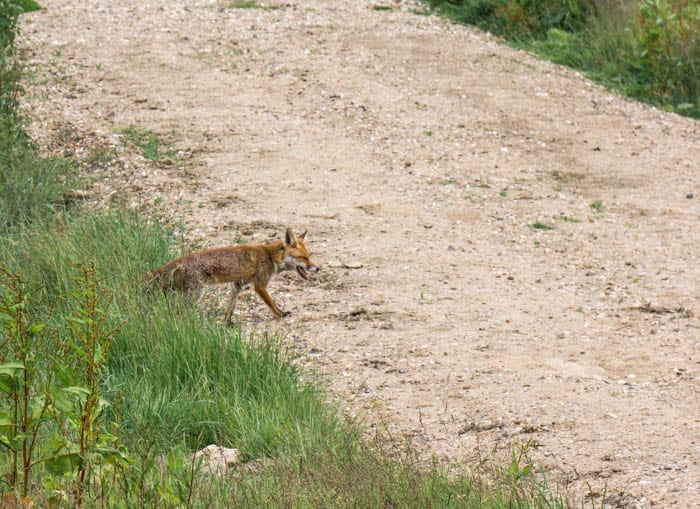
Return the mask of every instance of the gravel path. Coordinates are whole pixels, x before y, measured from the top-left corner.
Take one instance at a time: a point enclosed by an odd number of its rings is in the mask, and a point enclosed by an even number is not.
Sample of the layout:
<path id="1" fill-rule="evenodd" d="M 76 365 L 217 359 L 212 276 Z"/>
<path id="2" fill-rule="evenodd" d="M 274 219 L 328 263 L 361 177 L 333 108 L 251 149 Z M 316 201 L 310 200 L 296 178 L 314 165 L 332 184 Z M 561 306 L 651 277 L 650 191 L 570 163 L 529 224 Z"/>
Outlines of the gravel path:
<path id="1" fill-rule="evenodd" d="M 508 48 L 479 31 L 415 12 L 421 5 L 400 1 L 387 10 L 374 10 L 372 2 L 356 0 L 312 0 L 275 3 L 275 9 L 226 7 L 231 2 L 194 0 L 122 0 L 118 2 L 42 0 L 45 10 L 25 16 L 22 41 L 34 70 L 26 106 L 34 121 L 32 134 L 43 147 L 75 157 L 100 179 L 88 191 L 95 201 L 120 200 L 183 222 L 192 241 L 202 246 L 280 237 L 285 226 L 308 231 L 307 243 L 324 271 L 310 283 L 288 274 L 271 284 L 271 294 L 292 316 L 277 321 L 253 294 L 237 309 L 247 327 L 283 331 L 312 367 L 325 373 L 351 413 L 362 412 L 367 422 L 404 432 L 428 452 L 458 460 L 508 452 L 512 443 L 534 441 L 532 456 L 580 500 L 590 490 L 607 493 L 607 504 L 623 507 L 700 507 L 700 320 L 698 240 L 700 236 L 700 124 L 619 98 L 570 71 Z M 118 131 L 130 124 L 155 131 L 171 155 L 156 163 L 142 158 Z M 209 291 L 205 305 L 221 310 L 223 292 Z"/>

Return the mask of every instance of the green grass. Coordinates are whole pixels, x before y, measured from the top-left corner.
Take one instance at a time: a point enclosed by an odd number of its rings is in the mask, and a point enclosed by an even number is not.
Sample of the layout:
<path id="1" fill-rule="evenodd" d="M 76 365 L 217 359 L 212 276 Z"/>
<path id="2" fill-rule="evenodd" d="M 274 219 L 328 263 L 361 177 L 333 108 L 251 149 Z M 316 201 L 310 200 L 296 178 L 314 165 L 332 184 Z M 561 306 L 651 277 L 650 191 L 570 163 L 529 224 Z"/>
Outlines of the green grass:
<path id="1" fill-rule="evenodd" d="M 438 12 L 458 22 L 475 25 L 504 37 L 510 44 L 533 52 L 545 58 L 583 71 L 590 77 L 623 94 L 684 115 L 700 118 L 700 10 L 695 2 L 677 2 L 669 0 L 624 0 L 620 2 L 572 0 L 543 0 L 539 2 L 523 2 L 519 0 L 430 0 Z"/>
<path id="2" fill-rule="evenodd" d="M 238 1 L 228 2 L 223 5 L 227 8 L 250 9 L 275 10 L 281 8 L 277 5 L 263 5 L 256 1 L 252 0 L 240 0 Z"/>
<path id="3" fill-rule="evenodd" d="M 234 505 L 243 507 L 300 508 L 394 507 L 422 509 L 427 507 L 444 508 L 465 508 L 469 507 L 492 508 L 528 507 L 535 508 L 545 507 L 560 508 L 566 507 L 563 501 L 543 483 L 536 485 L 525 480 L 521 483 L 503 471 L 490 471 L 488 475 L 472 474 L 466 469 L 452 473 L 436 462 L 429 465 L 422 464 L 417 456 L 410 452 L 397 455 L 383 449 L 380 445 L 374 444 L 360 450 L 330 454 L 321 450 L 306 455 L 302 462 L 293 464 L 288 460 L 271 463 L 257 476 L 242 480 L 230 494 Z M 498 479 L 490 489 L 485 485 Z"/>
<path id="4" fill-rule="evenodd" d="M 604 204 L 602 200 L 595 200 L 589 204 L 589 207 L 599 213 L 603 212 L 605 208 Z"/>
<path id="5" fill-rule="evenodd" d="M 83 160 L 82 162 L 91 168 L 98 168 L 106 166 L 110 162 L 118 155 L 114 148 L 102 146 L 98 146 L 93 148 Z"/>
<path id="6" fill-rule="evenodd" d="M 540 221 L 536 221 L 530 225 L 533 229 L 546 231 L 554 229 L 554 226 L 548 223 L 547 223 Z"/>
<path id="7" fill-rule="evenodd" d="M 563 214 L 562 214 L 558 216 L 558 219 L 563 222 L 576 223 L 578 223 L 583 222 L 579 219 L 574 217 L 567 216 Z"/>
<path id="8" fill-rule="evenodd" d="M 113 396 L 123 394 L 121 417 L 127 436 L 140 437 L 146 430 L 159 447 L 181 442 L 192 450 L 213 443 L 238 446 L 249 457 L 276 454 L 280 448 L 301 447 L 302 443 L 326 439 L 338 425 L 338 421 L 313 386 L 297 383 L 298 372 L 277 339 L 248 337 L 239 330 L 216 326 L 211 318 L 174 296 L 166 301 L 160 292 L 145 293 L 141 276 L 174 256 L 169 233 L 161 226 L 129 213 L 114 212 L 105 214 L 66 215 L 51 228 L 19 236 L 1 258 L 10 269 L 32 280 L 42 282 L 48 298 L 60 310 L 63 302 L 74 288 L 71 275 L 84 260 L 94 261 L 109 292 L 114 296 L 109 313 L 110 320 L 119 330 L 113 345 L 110 365 L 110 383 L 104 389 Z"/>
<path id="9" fill-rule="evenodd" d="M 6 118 L 0 121 L 0 235 L 5 235 L 27 224 L 45 219 L 70 204 L 70 189 L 75 185 L 71 162 L 64 160 L 49 158 L 39 158 L 35 149 L 29 142 L 19 126 Z"/>
<path id="10" fill-rule="evenodd" d="M 154 131 L 133 125 L 131 125 L 120 130 L 120 132 L 126 141 L 140 148 L 144 158 L 156 162 L 165 158 L 173 160 L 176 157 L 174 151 L 162 151 L 167 146 Z"/>

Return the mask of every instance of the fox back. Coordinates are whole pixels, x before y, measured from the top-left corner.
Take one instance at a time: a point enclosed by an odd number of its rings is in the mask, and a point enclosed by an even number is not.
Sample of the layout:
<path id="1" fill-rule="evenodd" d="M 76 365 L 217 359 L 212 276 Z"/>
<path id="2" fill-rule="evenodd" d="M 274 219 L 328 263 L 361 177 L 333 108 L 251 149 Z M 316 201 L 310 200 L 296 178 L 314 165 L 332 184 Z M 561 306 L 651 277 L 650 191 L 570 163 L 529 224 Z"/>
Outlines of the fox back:
<path id="1" fill-rule="evenodd" d="M 182 291 L 188 291 L 199 288 L 203 285 L 237 282 L 251 283 L 254 279 L 261 280 L 268 280 L 277 272 L 276 268 L 284 263 L 285 246 L 281 240 L 268 244 L 250 244 L 208 249 L 188 254 L 177 258 L 150 273 L 148 279 L 152 279 L 165 289 L 174 289 Z"/>

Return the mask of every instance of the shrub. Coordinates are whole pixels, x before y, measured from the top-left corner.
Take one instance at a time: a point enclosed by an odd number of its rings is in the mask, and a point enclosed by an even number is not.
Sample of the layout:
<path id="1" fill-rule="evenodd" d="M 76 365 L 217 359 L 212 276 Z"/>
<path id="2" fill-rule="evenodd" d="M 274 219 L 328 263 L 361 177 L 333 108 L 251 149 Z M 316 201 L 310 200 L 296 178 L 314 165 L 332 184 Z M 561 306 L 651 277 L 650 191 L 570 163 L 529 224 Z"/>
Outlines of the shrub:
<path id="1" fill-rule="evenodd" d="M 643 0 L 640 4 L 638 21 L 639 27 L 638 38 L 641 49 L 641 59 L 644 69 L 648 76 L 648 94 L 657 101 L 677 103 L 697 101 L 700 97 L 700 2 L 684 0 Z M 682 109 L 700 108 L 700 104 L 681 104 Z"/>
<path id="2" fill-rule="evenodd" d="M 534 51 L 551 60 L 583 70 L 591 77 L 628 95 L 685 115 L 700 117 L 700 2 L 688 0 L 437 0 L 430 3 L 440 6 L 440 11 L 457 21 L 475 25 L 502 36 L 517 46 Z"/>
<path id="3" fill-rule="evenodd" d="M 476 25 L 505 37 L 519 39 L 544 38 L 550 29 L 559 29 L 569 31 L 577 31 L 585 27 L 588 19 L 593 13 L 595 7 L 591 0 L 447 0 L 443 2 L 437 2 L 458 21 Z"/>

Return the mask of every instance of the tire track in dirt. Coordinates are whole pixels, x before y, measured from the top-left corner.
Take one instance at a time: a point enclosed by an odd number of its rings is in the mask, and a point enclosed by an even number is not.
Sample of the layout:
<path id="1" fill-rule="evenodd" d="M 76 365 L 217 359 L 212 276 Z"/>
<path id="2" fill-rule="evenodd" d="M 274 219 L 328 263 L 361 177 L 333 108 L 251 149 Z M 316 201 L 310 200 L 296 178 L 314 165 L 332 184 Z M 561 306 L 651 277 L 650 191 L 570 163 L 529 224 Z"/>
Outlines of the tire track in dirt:
<path id="1" fill-rule="evenodd" d="M 577 497 L 606 486 L 610 504 L 644 507 L 689 507 L 700 504 L 700 388 L 698 265 L 700 132 L 698 123 L 621 99 L 569 71 L 504 47 L 478 31 L 412 13 L 413 4 L 401 2 L 391 11 L 372 11 L 370 2 L 348 0 L 288 2 L 273 10 L 224 8 L 222 2 L 145 0 L 111 3 L 44 0 L 45 10 L 25 17 L 22 38 L 40 79 L 31 85 L 35 138 L 49 148 L 63 131 L 119 145 L 113 132 L 131 123 L 157 131 L 189 158 L 187 164 L 158 165 L 123 152 L 92 191 L 97 198 L 125 189 L 136 203 L 183 219 L 194 242 L 209 245 L 279 237 L 285 226 L 309 230 L 308 245 L 326 270 L 311 284 L 283 276 L 270 287 L 275 300 L 294 315 L 275 321 L 255 297 L 242 301 L 239 312 L 247 326 L 283 331 L 331 381 L 351 413 L 364 412 L 368 421 L 403 431 L 428 451 L 458 460 L 531 438 L 540 445 L 533 458 L 556 471 Z M 206 304 L 215 307 L 222 296 L 213 289 Z"/>

